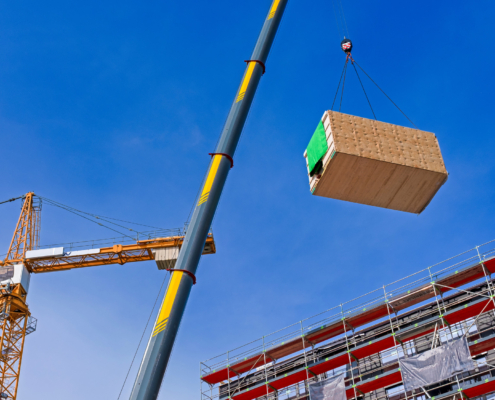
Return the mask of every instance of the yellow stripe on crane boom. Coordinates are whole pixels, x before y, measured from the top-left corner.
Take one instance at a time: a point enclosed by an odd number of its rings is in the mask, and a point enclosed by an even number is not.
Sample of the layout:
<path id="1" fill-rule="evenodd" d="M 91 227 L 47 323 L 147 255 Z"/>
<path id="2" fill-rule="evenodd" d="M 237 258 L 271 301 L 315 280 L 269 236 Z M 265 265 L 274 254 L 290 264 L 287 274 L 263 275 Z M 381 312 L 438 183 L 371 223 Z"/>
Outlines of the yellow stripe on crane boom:
<path id="1" fill-rule="evenodd" d="M 277 10 L 278 6 L 280 2 L 280 0 L 275 0 L 273 3 L 268 16 L 267 20 L 273 18 Z"/>
<path id="2" fill-rule="evenodd" d="M 209 163 L 207 177 L 202 184 L 200 197 L 187 230 L 186 238 L 181 249 L 181 255 L 178 259 L 175 266 L 176 270 L 184 270 L 193 277 L 197 270 L 205 234 L 210 228 L 228 175 L 227 160 L 233 165 L 232 157 L 236 149 L 262 73 L 261 69 L 255 66 L 259 63 L 261 68 L 266 61 L 288 0 L 271 0 L 268 16 L 265 20 L 256 44 L 237 90 L 214 154 L 217 156 Z M 169 315 L 166 311 L 161 312 L 154 328 L 155 332 L 146 349 L 130 398 L 134 400 L 157 400 L 161 385 L 170 357 L 179 327 L 179 322 L 182 317 L 189 297 L 191 286 L 194 282 L 190 282 L 188 278 L 184 278 L 177 291 Z M 219 157 L 226 157 L 225 161 Z M 222 163 L 222 170 L 218 169 Z"/>
<path id="3" fill-rule="evenodd" d="M 209 172 L 199 200 L 197 206 L 199 206 L 208 200 L 208 197 L 215 178 L 221 159 L 222 155 L 214 155 L 213 161 Z"/>
<path id="4" fill-rule="evenodd" d="M 152 336 L 155 336 L 161 332 L 166 328 L 168 321 L 169 316 L 173 306 L 180 283 L 182 277 L 184 273 L 181 271 L 177 271 L 172 273 L 171 281 L 167 290 L 165 299 L 160 310 L 159 316 L 155 325 Z"/>
<path id="5" fill-rule="evenodd" d="M 243 81 L 238 95 L 236 99 L 236 103 L 244 99 L 245 93 L 247 89 L 253 73 L 256 62 L 254 61 L 250 61 Z"/>

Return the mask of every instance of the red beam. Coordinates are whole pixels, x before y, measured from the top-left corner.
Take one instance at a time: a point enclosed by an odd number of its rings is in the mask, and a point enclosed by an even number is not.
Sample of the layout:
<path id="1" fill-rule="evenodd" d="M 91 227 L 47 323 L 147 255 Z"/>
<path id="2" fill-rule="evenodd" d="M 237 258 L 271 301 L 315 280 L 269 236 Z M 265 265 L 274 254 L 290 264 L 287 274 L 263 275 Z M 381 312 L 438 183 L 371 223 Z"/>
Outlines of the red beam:
<path id="1" fill-rule="evenodd" d="M 288 356 L 311 346 L 310 342 L 317 344 L 343 333 L 345 329 L 341 320 L 328 325 L 306 335 L 304 341 L 300 338 L 289 341 L 269 350 L 272 357 L 278 359 Z M 389 304 L 397 311 L 405 309 L 435 296 L 435 292 L 432 285 L 426 285 L 389 299 Z M 462 270 L 460 270 L 437 281 L 438 284 L 455 288 L 478 279 L 484 275 L 481 264 L 477 264 Z M 357 328 L 388 315 L 387 304 L 382 304 L 364 309 L 360 313 L 346 318 L 347 322 L 355 328 Z M 259 358 L 258 354 L 231 366 L 240 374 L 257 367 L 264 365 L 264 360 L 255 361 Z M 227 366 L 219 370 L 203 376 L 204 381 L 211 384 L 215 384 L 227 379 Z M 490 273 L 495 272 L 495 257 L 483 263 Z M 451 323 L 458 322 L 469 317 L 457 317 L 452 314 L 445 318 Z M 435 286 L 444 293 L 452 289 L 440 286 Z M 274 360 L 267 357 L 267 363 Z M 492 309 L 490 305 L 486 309 Z"/>
<path id="2" fill-rule="evenodd" d="M 376 378 L 355 386 L 363 393 L 367 393 L 402 381 L 401 373 L 397 371 L 391 374 L 384 375 L 377 374 Z M 349 363 L 349 355 L 345 353 L 308 367 L 312 372 L 317 375 L 345 365 Z M 359 354 L 361 358 L 378 353 L 374 350 L 382 351 L 394 346 L 393 337 L 387 337 L 380 340 L 351 351 L 353 355 Z M 283 377 L 274 379 L 269 384 L 279 390 L 299 382 L 306 380 L 308 375 L 306 370 L 301 370 L 291 374 L 287 374 Z M 470 347 L 470 351 L 473 356 L 489 350 L 495 347 L 495 337 L 484 341 L 476 341 Z M 480 312 L 482 308 L 486 304 L 485 300 L 464 308 L 459 309 L 449 314 L 449 318 L 461 313 L 468 318 L 473 316 Z M 254 392 L 258 393 L 259 387 L 254 389 L 246 390 L 238 395 L 231 396 L 234 399 L 251 400 L 257 397 L 252 397 Z M 421 333 L 411 337 L 409 340 L 431 333 L 434 329 L 430 329 Z M 354 389 L 347 389 L 346 393 L 349 399 L 354 398 Z M 471 310 L 471 315 L 466 314 L 467 310 Z M 390 364 L 388 368 L 393 367 Z M 237 396 L 242 395 L 242 398 Z"/>

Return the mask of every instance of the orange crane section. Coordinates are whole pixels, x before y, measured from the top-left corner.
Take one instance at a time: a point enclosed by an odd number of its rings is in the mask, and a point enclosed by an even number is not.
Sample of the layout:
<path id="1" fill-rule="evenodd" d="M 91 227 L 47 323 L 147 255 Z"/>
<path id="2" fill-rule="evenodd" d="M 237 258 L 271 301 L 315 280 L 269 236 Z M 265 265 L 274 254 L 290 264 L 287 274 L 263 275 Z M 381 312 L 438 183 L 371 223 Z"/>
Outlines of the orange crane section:
<path id="1" fill-rule="evenodd" d="M 14 264 L 24 257 L 26 251 L 39 247 L 40 216 L 41 218 L 41 202 L 36 200 L 34 193 L 31 192 L 26 194 L 19 219 L 6 257 L 4 261 L 0 261 L 0 265 Z"/>
<path id="2" fill-rule="evenodd" d="M 33 273 L 41 273 L 96 266 L 155 260 L 154 250 L 172 249 L 176 258 L 184 242 L 184 236 L 174 236 L 139 240 L 131 244 L 116 244 L 110 247 L 71 251 L 67 251 L 62 247 L 51 249 L 39 249 L 41 206 L 41 199 L 31 192 L 23 196 L 24 201 L 21 212 L 7 255 L 4 260 L 0 260 L 0 399 L 16 400 L 24 345 L 26 335 L 35 331 L 37 321 L 31 315 L 26 299 L 29 288 L 29 276 Z M 213 236 L 210 232 L 202 254 L 212 254 L 217 252 Z"/>
<path id="3" fill-rule="evenodd" d="M 6 257 L 2 264 L 3 268 L 0 268 L 1 283 L 0 288 L 0 326 L 1 330 L 0 345 L 0 398 L 16 400 L 25 336 L 35 330 L 36 320 L 32 319 L 26 300 L 27 290 L 19 283 L 10 284 L 9 278 L 15 274 L 16 264 L 19 264 L 18 259 L 23 257 L 26 252 L 36 247 L 39 243 L 39 236 L 41 203 L 34 198 L 34 193 L 30 192 L 25 197 L 20 216 Z"/>
<path id="4" fill-rule="evenodd" d="M 116 264 L 122 264 L 133 262 L 154 260 L 154 255 L 151 249 L 162 248 L 180 248 L 184 240 L 184 236 L 172 236 L 174 237 L 156 238 L 138 241 L 134 244 L 125 245 L 119 244 L 99 249 L 97 253 L 80 254 L 80 251 L 68 252 L 63 255 L 57 256 L 49 256 L 41 258 L 20 258 L 10 261 L 10 263 L 23 263 L 29 272 L 36 273 L 70 270 L 71 269 Z M 203 254 L 214 254 L 216 251 L 214 240 L 211 233 L 207 239 Z M 5 264 L 0 261 L 0 266 Z"/>

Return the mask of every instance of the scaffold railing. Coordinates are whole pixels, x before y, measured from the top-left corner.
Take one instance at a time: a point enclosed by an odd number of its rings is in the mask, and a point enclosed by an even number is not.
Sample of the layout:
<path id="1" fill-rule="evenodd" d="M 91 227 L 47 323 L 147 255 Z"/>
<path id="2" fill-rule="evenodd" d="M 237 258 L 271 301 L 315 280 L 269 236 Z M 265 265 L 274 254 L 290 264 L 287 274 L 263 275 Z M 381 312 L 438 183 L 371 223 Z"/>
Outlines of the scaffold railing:
<path id="1" fill-rule="evenodd" d="M 348 398 L 366 397 L 373 393 L 373 399 L 380 397 L 376 390 L 400 384 L 402 380 L 398 363 L 400 358 L 419 352 L 417 341 L 424 341 L 423 350 L 434 343 L 452 339 L 462 332 L 470 341 L 472 355 L 478 357 L 495 348 L 495 319 L 492 312 L 495 308 L 494 291 L 491 275 L 495 270 L 495 239 L 365 294 L 215 357 L 200 363 L 201 400 L 227 399 L 248 400 L 258 398 L 292 399 L 291 394 L 298 398 L 307 392 L 308 384 L 345 370 Z M 460 384 L 478 374 L 466 370 L 466 377 L 456 377 Z M 492 363 L 482 367 L 483 371 L 491 373 L 495 360 L 495 354 Z M 444 383 L 449 389 L 452 383 Z M 372 383 L 366 381 L 369 376 Z"/>

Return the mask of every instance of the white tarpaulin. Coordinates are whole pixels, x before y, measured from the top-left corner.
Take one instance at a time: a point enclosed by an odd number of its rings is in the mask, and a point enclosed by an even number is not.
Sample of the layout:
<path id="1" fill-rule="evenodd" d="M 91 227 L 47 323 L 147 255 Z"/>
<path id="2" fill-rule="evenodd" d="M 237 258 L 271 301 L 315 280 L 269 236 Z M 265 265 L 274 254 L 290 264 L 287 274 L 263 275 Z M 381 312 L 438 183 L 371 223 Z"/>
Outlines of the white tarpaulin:
<path id="1" fill-rule="evenodd" d="M 400 366 L 403 379 L 404 385 L 406 391 L 423 387 L 452 377 L 456 374 L 465 371 L 474 369 L 475 367 L 470 354 L 468 343 L 466 338 L 461 338 L 443 344 L 438 347 L 420 354 L 400 360 Z"/>
<path id="2" fill-rule="evenodd" d="M 341 373 L 340 375 L 330 377 L 330 378 L 309 385 L 310 399 L 313 400 L 346 400 L 345 387 L 345 374 Z"/>

